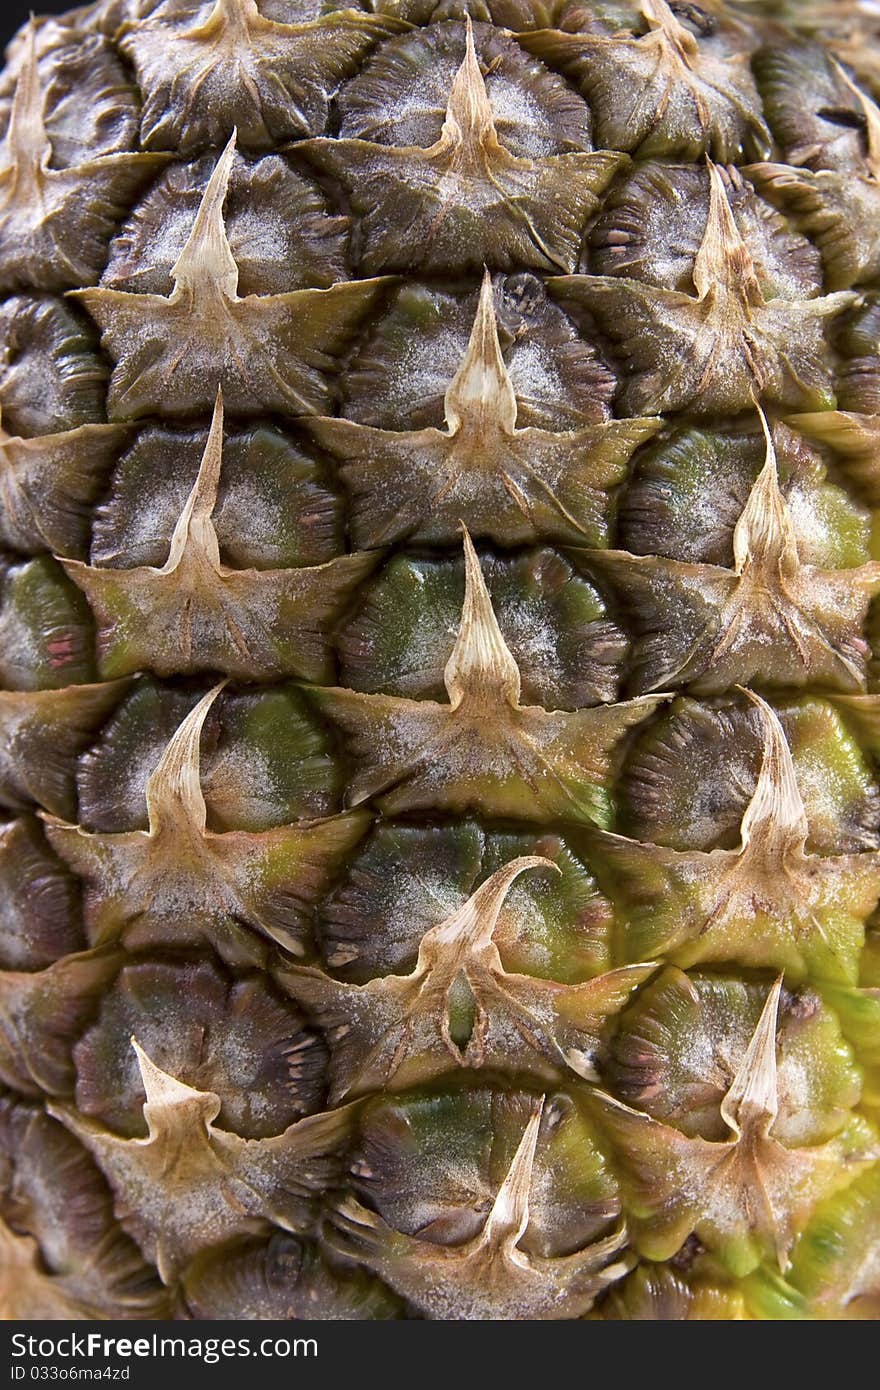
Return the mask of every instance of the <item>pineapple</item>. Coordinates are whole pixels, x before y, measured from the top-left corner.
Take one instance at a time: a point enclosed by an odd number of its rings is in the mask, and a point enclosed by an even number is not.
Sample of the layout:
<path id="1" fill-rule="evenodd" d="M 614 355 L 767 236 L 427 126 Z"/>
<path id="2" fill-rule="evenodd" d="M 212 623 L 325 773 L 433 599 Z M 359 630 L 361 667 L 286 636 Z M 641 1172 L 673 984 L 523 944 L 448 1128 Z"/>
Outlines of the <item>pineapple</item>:
<path id="1" fill-rule="evenodd" d="M 880 690 L 874 509 L 880 507 L 880 63 L 871 6 L 614 0 L 375 0 L 102 0 L 59 19 L 31 21 L 12 42 L 0 84 L 0 543 L 0 920 L 0 1288 L 6 1318 L 868 1319 L 880 1317 Z"/>

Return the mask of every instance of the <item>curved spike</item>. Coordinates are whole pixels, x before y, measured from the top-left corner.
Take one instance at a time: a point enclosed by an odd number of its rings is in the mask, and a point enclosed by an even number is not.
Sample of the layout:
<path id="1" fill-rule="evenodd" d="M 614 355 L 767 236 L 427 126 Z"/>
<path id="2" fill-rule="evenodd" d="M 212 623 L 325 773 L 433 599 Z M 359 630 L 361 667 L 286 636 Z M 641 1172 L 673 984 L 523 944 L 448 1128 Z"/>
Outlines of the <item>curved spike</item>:
<path id="1" fill-rule="evenodd" d="M 175 732 L 146 783 L 146 797 L 149 821 L 149 834 L 153 836 L 166 829 L 183 831 L 189 835 L 203 836 L 206 828 L 206 806 L 200 782 L 200 740 L 205 718 L 226 682 L 215 685 L 192 709 Z"/>
<path id="2" fill-rule="evenodd" d="M 43 119 L 43 97 L 36 52 L 36 24 L 32 18 L 25 32 L 23 57 L 16 84 L 5 143 L 9 164 L 16 176 L 27 172 L 34 176 L 47 165 L 51 155 L 51 145 Z"/>
<path id="3" fill-rule="evenodd" d="M 492 282 L 489 270 L 485 268 L 477 308 L 466 352 L 447 390 L 444 400 L 446 426 L 450 434 L 455 434 L 465 425 L 479 431 L 487 425 L 495 427 L 510 437 L 516 431 L 517 403 L 510 376 L 503 358 L 497 329 Z"/>
<path id="4" fill-rule="evenodd" d="M 112 1188 L 117 1204 L 130 1215 L 135 1237 L 168 1284 L 175 1280 L 181 1268 L 205 1247 L 262 1229 L 270 1219 L 291 1230 L 314 1225 L 315 1192 L 330 1185 L 338 1170 L 337 1152 L 348 1135 L 350 1111 L 308 1117 L 267 1138 L 247 1140 L 230 1131 L 213 1127 L 221 1105 L 217 1093 L 190 1088 L 156 1066 L 133 1040 L 147 1095 L 144 1111 L 150 1132 L 147 1138 L 126 1138 L 81 1115 L 72 1105 L 53 1104 L 50 1111 L 88 1148 Z"/>
<path id="5" fill-rule="evenodd" d="M 219 569 L 220 563 L 219 541 L 211 518 L 216 504 L 222 461 L 224 414 L 222 390 L 218 388 L 211 425 L 195 482 L 176 524 L 170 543 L 168 560 L 160 573 L 171 574 L 180 566 L 185 554 L 197 552 L 215 569 Z"/>
<path id="6" fill-rule="evenodd" d="M 460 909 L 428 933 L 434 944 L 465 940 L 475 947 L 489 943 L 494 933 L 502 906 L 514 881 L 521 873 L 534 868 L 550 868 L 561 874 L 559 866 L 551 860 L 540 856 L 522 856 L 510 862 L 483 882 Z"/>
<path id="7" fill-rule="evenodd" d="M 792 755 L 781 724 L 774 710 L 759 696 L 751 690 L 739 687 L 759 710 L 764 736 L 762 764 L 755 790 L 741 822 L 741 849 L 803 850 L 808 832 L 808 822 L 804 805 L 798 788 Z"/>
<path id="8" fill-rule="evenodd" d="M 696 55 L 698 51 L 697 41 L 693 34 L 681 24 L 672 10 L 666 0 L 642 0 L 641 11 L 648 24 L 651 31 L 661 34 L 685 61 L 690 57 Z"/>
<path id="9" fill-rule="evenodd" d="M 130 1042 L 135 1053 L 146 1099 L 144 1106 L 146 1116 L 149 1121 L 149 1108 L 153 1108 L 154 1112 L 163 1111 L 173 1106 L 192 1103 L 196 1098 L 204 1097 L 217 1102 L 217 1113 L 220 1107 L 219 1099 L 212 1092 L 200 1092 L 182 1082 L 156 1065 L 132 1034 Z"/>
<path id="10" fill-rule="evenodd" d="M 866 122 L 865 130 L 867 143 L 867 152 L 866 163 L 873 178 L 880 178 L 880 109 L 871 97 L 856 84 L 837 60 L 832 55 L 829 60 L 845 87 L 857 98 Z"/>
<path id="11" fill-rule="evenodd" d="M 748 569 L 764 569 L 775 577 L 791 577 L 799 567 L 797 540 L 789 509 L 779 487 L 777 460 L 771 433 L 763 410 L 757 407 L 766 441 L 765 462 L 751 490 L 744 509 L 735 526 L 733 540 L 735 574 L 741 575 Z"/>
<path id="12" fill-rule="evenodd" d="M 433 151 L 453 150 L 461 163 L 480 161 L 480 156 L 500 149 L 491 106 L 475 49 L 471 18 L 467 15 L 465 55 L 453 81 L 439 140 Z"/>
<path id="13" fill-rule="evenodd" d="M 195 296 L 201 292 L 219 294 L 231 301 L 237 300 L 239 271 L 227 237 L 223 210 L 236 148 L 236 133 L 235 130 L 219 159 L 208 182 L 189 237 L 171 271 L 174 288 L 172 300 L 186 293 Z"/>
<path id="14" fill-rule="evenodd" d="M 239 36 L 246 38 L 253 28 L 260 26 L 263 22 L 255 0 L 216 0 L 206 19 L 194 29 L 187 32 L 186 37 L 191 39 L 216 40 L 222 36 L 226 38 L 232 48 L 234 39 Z"/>
<path id="15" fill-rule="evenodd" d="M 519 703 L 521 686 L 519 670 L 500 630 L 477 556 L 467 529 L 462 525 L 465 556 L 465 594 L 460 625 L 455 644 L 444 671 L 444 681 L 452 708 L 458 708 L 466 699 L 470 706 L 487 712 L 503 701 L 514 707 Z"/>
<path id="16" fill-rule="evenodd" d="M 693 279 L 699 301 L 726 295 L 734 298 L 744 306 L 763 306 L 765 301 L 759 285 L 751 255 L 734 219 L 719 167 L 707 158 L 709 178 L 709 206 L 705 231 L 694 262 Z"/>
<path id="17" fill-rule="evenodd" d="M 481 1247 L 505 1247 L 511 1251 L 525 1232 L 529 1221 L 529 1202 L 534 1162 L 545 1099 L 542 1095 L 535 1105 L 507 1173 L 496 1195 L 479 1240 Z"/>
<path id="18" fill-rule="evenodd" d="M 764 1137 L 768 1135 L 778 1112 L 776 1037 L 779 1004 L 783 978 L 780 974 L 769 993 L 757 1025 L 734 1078 L 721 1104 L 721 1115 L 737 1139 L 750 1132 Z"/>

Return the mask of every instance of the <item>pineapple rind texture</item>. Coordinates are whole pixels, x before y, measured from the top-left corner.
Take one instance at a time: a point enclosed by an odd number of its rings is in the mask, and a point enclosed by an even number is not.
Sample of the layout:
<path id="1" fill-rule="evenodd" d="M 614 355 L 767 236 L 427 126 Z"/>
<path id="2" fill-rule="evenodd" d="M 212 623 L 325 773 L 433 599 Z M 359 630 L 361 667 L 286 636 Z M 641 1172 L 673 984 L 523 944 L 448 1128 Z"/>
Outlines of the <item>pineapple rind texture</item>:
<path id="1" fill-rule="evenodd" d="M 602 0 L 104 0 L 57 19 L 31 21 L 10 44 L 0 89 L 0 1303 L 4 1318 L 812 1320 L 880 1318 L 880 644 L 875 510 L 880 506 L 880 32 L 873 6 Z"/>

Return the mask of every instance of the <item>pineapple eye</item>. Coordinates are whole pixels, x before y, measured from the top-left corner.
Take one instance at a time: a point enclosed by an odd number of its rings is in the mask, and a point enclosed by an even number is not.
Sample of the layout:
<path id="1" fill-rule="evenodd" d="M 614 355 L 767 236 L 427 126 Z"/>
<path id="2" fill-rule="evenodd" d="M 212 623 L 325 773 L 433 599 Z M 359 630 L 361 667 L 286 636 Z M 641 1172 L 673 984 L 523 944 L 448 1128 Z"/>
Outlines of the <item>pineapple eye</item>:
<path id="1" fill-rule="evenodd" d="M 279 155 L 267 154 L 257 158 L 239 153 L 232 166 L 224 209 L 224 226 L 239 273 L 239 294 L 272 295 L 302 288 L 325 288 L 348 277 L 345 269 L 350 219 L 333 213 L 318 186 Z M 216 161 L 212 154 L 184 164 L 170 164 L 135 204 L 112 240 L 101 282 L 103 287 L 135 293 L 169 295 L 173 287 L 172 268 L 185 245 Z"/>
<path id="2" fill-rule="evenodd" d="M 26 1224 L 27 1236 L 21 1236 L 2 1226 L 5 1267 L 15 1269 L 16 1251 L 32 1246 L 34 1238 L 53 1255 L 51 1259 L 74 1273 L 65 1280 L 65 1293 L 58 1305 L 62 1317 L 77 1306 L 93 1307 L 102 1299 L 107 1307 L 117 1299 L 137 1308 L 145 1317 L 166 1317 L 170 1311 L 168 1298 L 151 1266 L 144 1260 L 133 1240 L 119 1228 L 105 1182 L 85 1151 L 61 1124 L 45 1115 L 40 1108 L 5 1094 L 0 1102 L 0 1198 L 5 1220 L 14 1213 L 17 1229 Z M 45 1259 L 44 1267 L 51 1271 L 57 1266 Z M 34 1277 L 47 1278 L 38 1265 Z M 57 1175 L 64 1172 L 65 1184 L 57 1183 Z"/>
<path id="3" fill-rule="evenodd" d="M 610 669 L 624 656 L 625 638 L 608 613 L 599 593 L 558 555 L 544 548 L 513 560 L 489 552 L 482 560 L 499 621 L 518 663 L 527 700 L 550 709 L 578 709 L 615 698 L 616 689 L 609 679 Z M 464 588 L 463 565 L 457 561 L 432 561 L 395 557 L 363 591 L 356 609 L 339 629 L 338 648 L 344 684 L 351 689 L 384 692 L 414 698 L 442 698 L 443 670 L 454 645 Z"/>
<path id="4" fill-rule="evenodd" d="M 61 956 L 86 949 L 84 932 L 78 919 L 78 901 L 75 880 L 52 855 L 45 843 L 34 818 L 22 816 L 5 824 L 0 830 L 0 965 L 4 970 L 38 970 L 50 965 Z"/>
<path id="5" fill-rule="evenodd" d="M 692 294 L 695 263 L 707 223 L 710 181 L 705 170 L 690 166 L 647 163 L 619 181 L 606 199 L 603 211 L 587 236 L 588 271 L 593 274 L 630 277 L 660 287 Z M 759 194 L 734 166 L 724 169 L 725 187 L 732 216 L 749 250 L 759 282 L 767 298 L 811 298 L 822 292 L 822 265 L 818 249 Z"/>
<path id="6" fill-rule="evenodd" d="M 93 654 L 94 632 L 91 616 L 81 597 L 70 585 L 56 561 L 46 555 L 15 565 L 5 564 L 0 571 L 0 635 L 3 651 L 0 661 L 0 677 L 6 690 L 30 691 L 56 689 L 93 680 L 95 676 Z"/>
<path id="7" fill-rule="evenodd" d="M 96 34 L 75 43 L 73 30 L 58 29 L 59 46 L 46 45 L 46 34 L 36 44 L 36 61 L 43 119 L 51 148 L 51 167 L 56 170 L 68 169 L 108 155 L 116 155 L 136 149 L 139 112 L 138 94 L 109 40 Z M 0 94 L 0 128 L 8 128 L 15 84 L 3 84 Z M 16 51 L 16 80 L 25 64 L 25 44 Z"/>
<path id="8" fill-rule="evenodd" d="M 130 1137 L 146 1133 L 140 1072 L 128 1038 L 139 1033 L 165 1065 L 190 1086 L 216 1093 L 221 1099 L 220 1124 L 246 1138 L 263 1137 L 281 1132 L 300 1116 L 322 1108 L 327 1051 L 315 1032 L 304 1026 L 301 1014 L 269 985 L 252 976 L 237 981 L 211 960 L 172 962 L 145 958 L 125 967 L 105 992 L 92 1022 L 74 1047 L 77 1103 L 83 1112 L 98 1118 L 116 1132 Z"/>
<path id="9" fill-rule="evenodd" d="M 269 1237 L 255 1237 L 231 1241 L 196 1258 L 188 1268 L 181 1284 L 188 1308 L 196 1318 L 237 1318 L 252 1312 L 261 1318 L 311 1317 L 319 1307 L 323 1316 L 344 1319 L 380 1319 L 401 1317 L 400 1301 L 382 1283 L 361 1271 L 340 1270 L 324 1258 L 318 1246 L 278 1230 Z"/>
<path id="10" fill-rule="evenodd" d="M 460 1094 L 441 1095 L 425 1089 L 399 1097 L 377 1097 L 366 1104 L 352 1168 L 352 1186 L 395 1230 L 440 1244 L 454 1245 L 479 1231 L 509 1165 L 535 1097 L 517 1089 L 502 1094 L 487 1086 Z M 549 1260 L 576 1237 L 583 1245 L 608 1231 L 616 1219 L 617 1203 L 612 1176 L 595 1143 L 590 1123 L 567 1096 L 551 1092 L 545 1099 L 531 1192 L 528 1247 Z"/>
<path id="11" fill-rule="evenodd" d="M 50 296 L 19 295 L 5 299 L 0 307 L 0 334 L 7 346 L 0 363 L 0 392 L 3 408 L 3 427 L 11 434 L 29 438 L 47 435 L 104 420 L 106 368 L 98 353 L 92 328 L 83 317 L 64 303 Z"/>
<path id="12" fill-rule="evenodd" d="M 263 424 L 243 430 L 231 426 L 225 442 L 222 474 L 215 519 L 221 554 L 225 562 L 242 569 L 252 566 L 262 569 L 304 566 L 324 563 L 342 552 L 342 505 L 329 486 L 326 468 L 300 450 L 289 434 Z M 95 508 L 90 553 L 92 563 L 113 565 L 123 553 L 135 564 L 161 565 L 165 559 L 173 530 L 195 478 L 208 431 L 146 427 L 118 459 L 101 504 Z"/>
<path id="13" fill-rule="evenodd" d="M 737 842 L 741 820 L 758 775 L 760 745 L 754 716 L 740 704 L 720 704 L 715 707 L 683 699 L 632 741 L 618 785 L 619 826 L 626 834 L 678 849 L 733 847 Z M 809 850 L 823 855 L 838 847 L 852 853 L 874 846 L 878 795 L 868 761 L 829 702 L 811 699 L 780 704 L 779 711 L 795 762 L 798 785 L 805 803 L 810 827 Z"/>
<path id="14" fill-rule="evenodd" d="M 713 1140 L 724 1138 L 724 1122 L 719 1108 L 755 1028 L 768 989 L 765 981 L 742 980 L 724 972 L 682 971 L 669 966 L 642 990 L 635 1002 L 624 1011 L 603 1069 L 610 1090 L 625 1101 L 678 1128 L 681 1132 Z M 810 987 L 782 993 L 778 1027 L 778 1099 L 777 1136 L 790 1144 L 822 1142 L 839 1128 L 849 1106 L 858 1100 L 861 1081 L 850 1049 L 842 1038 L 839 1020 Z M 813 1087 L 808 1101 L 804 1099 L 800 1079 L 808 1066 Z"/>
<path id="15" fill-rule="evenodd" d="M 210 826 L 216 830 L 260 830 L 299 819 L 331 814 L 339 807 L 339 773 L 330 754 L 327 737 L 306 710 L 298 691 L 285 687 L 261 691 L 225 692 L 206 724 L 202 750 L 202 783 Z M 116 832 L 147 828 L 145 783 L 172 734 L 198 698 L 194 691 L 171 690 L 147 677 L 134 685 L 104 725 L 100 741 L 82 758 L 76 775 L 80 823 L 92 830 Z"/>

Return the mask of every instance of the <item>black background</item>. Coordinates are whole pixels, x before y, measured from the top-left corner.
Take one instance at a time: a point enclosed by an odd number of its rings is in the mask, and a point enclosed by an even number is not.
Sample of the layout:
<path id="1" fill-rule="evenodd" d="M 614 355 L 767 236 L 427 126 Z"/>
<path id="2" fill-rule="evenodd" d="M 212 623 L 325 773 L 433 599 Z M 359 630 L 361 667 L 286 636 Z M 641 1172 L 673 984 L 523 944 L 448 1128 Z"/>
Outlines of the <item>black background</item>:
<path id="1" fill-rule="evenodd" d="M 58 14 L 80 6 L 83 0 L 0 0 L 0 46 L 4 46 L 20 26 L 27 21 L 32 12 L 37 15 L 46 14 Z"/>

